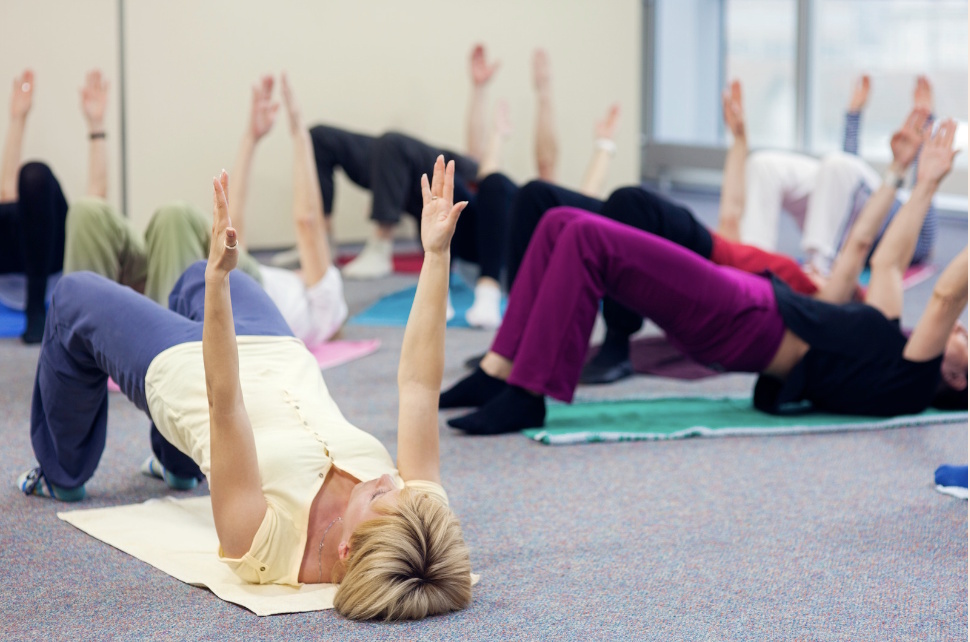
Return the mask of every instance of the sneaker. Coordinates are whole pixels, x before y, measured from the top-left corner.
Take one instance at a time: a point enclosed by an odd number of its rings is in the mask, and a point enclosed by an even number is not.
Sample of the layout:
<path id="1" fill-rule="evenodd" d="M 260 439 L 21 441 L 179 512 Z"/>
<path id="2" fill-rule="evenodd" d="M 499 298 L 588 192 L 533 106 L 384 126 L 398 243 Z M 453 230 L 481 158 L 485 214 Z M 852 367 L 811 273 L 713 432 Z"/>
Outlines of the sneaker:
<path id="1" fill-rule="evenodd" d="M 953 496 L 964 500 L 968 499 L 968 465 L 956 466 L 942 465 L 935 472 L 936 491 Z"/>
<path id="2" fill-rule="evenodd" d="M 371 238 L 366 243 L 359 255 L 342 268 L 342 273 L 345 278 L 362 280 L 379 278 L 391 274 L 393 267 L 393 241 L 386 239 Z"/>
<path id="3" fill-rule="evenodd" d="M 154 455 L 150 455 L 141 466 L 140 470 L 143 475 L 159 479 L 164 480 L 169 487 L 174 490 L 192 490 L 198 486 L 198 480 L 193 477 L 179 477 L 169 472 L 165 469 Z"/>
<path id="4" fill-rule="evenodd" d="M 501 290 L 490 284 L 480 284 L 475 286 L 473 305 L 465 312 L 465 318 L 469 325 L 476 328 L 491 329 L 497 329 L 502 321 L 501 308 Z"/>
<path id="5" fill-rule="evenodd" d="M 85 489 L 83 485 L 77 488 L 67 489 L 56 486 L 47 480 L 39 466 L 21 474 L 16 481 L 18 489 L 26 495 L 33 495 L 50 498 L 65 502 L 76 502 L 82 500 L 85 496 Z"/>

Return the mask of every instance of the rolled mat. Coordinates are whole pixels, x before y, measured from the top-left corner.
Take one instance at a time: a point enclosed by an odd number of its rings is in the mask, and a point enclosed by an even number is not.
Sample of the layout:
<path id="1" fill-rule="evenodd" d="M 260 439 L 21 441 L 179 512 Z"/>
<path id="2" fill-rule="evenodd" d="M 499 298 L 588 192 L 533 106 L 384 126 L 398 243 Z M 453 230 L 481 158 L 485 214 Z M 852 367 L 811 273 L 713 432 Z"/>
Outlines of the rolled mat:
<path id="1" fill-rule="evenodd" d="M 813 413 L 791 416 L 780 416 L 763 413 L 753 407 L 750 397 L 705 398 L 701 397 L 681 397 L 568 404 L 549 404 L 545 427 L 523 430 L 524 435 L 545 445 L 563 445 L 588 443 L 748 435 L 779 435 L 881 429 L 957 422 L 967 423 L 967 411 L 942 411 L 930 409 L 919 414 L 883 418 Z"/>

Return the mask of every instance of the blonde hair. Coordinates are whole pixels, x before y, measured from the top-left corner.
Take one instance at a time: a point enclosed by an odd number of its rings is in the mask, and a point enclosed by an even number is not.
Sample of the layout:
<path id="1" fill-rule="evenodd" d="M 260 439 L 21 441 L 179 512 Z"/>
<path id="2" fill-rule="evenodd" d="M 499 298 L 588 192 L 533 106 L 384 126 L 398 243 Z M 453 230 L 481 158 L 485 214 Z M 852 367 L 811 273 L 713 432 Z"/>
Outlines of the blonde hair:
<path id="1" fill-rule="evenodd" d="M 401 493 L 396 505 L 380 509 L 382 517 L 366 521 L 355 530 L 350 539 L 351 552 L 346 562 L 346 570 L 334 599 L 334 608 L 349 619 L 377 619 L 390 620 L 417 619 L 465 608 L 471 601 L 471 569 L 468 549 L 464 542 L 459 522 L 451 510 L 440 501 L 406 488 Z"/>

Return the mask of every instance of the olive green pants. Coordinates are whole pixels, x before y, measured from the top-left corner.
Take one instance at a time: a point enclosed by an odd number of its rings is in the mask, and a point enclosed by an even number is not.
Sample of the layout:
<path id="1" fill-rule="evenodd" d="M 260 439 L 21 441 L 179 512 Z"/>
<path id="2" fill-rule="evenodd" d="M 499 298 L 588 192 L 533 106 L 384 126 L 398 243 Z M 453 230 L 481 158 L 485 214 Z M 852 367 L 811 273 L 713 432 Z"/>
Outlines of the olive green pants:
<path id="1" fill-rule="evenodd" d="M 64 273 L 91 271 L 140 292 L 163 306 L 168 307 L 168 295 L 185 269 L 194 262 L 208 258 L 211 230 L 211 223 L 200 210 L 190 204 L 178 202 L 160 207 L 153 215 L 143 236 L 131 223 L 102 199 L 86 197 L 72 203 L 67 213 L 64 265 Z M 262 283 L 258 264 L 246 251 L 240 251 L 237 268 Z"/>

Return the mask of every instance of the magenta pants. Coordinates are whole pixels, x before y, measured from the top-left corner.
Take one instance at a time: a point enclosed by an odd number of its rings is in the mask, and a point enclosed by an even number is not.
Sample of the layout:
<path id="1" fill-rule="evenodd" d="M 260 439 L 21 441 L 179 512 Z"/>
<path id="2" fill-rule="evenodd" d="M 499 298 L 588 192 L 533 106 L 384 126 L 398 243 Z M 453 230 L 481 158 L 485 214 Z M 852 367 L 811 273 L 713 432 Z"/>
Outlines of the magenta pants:
<path id="1" fill-rule="evenodd" d="M 589 339 L 601 299 L 606 295 L 654 322 L 666 332 L 669 341 L 697 361 L 725 371 L 760 372 L 771 362 L 781 342 L 785 329 L 769 279 L 713 263 L 668 240 L 576 208 L 558 207 L 545 214 L 531 241 L 510 294 L 508 308 L 491 350 L 513 362 L 508 383 L 564 401 L 571 401 L 588 351 Z"/>

